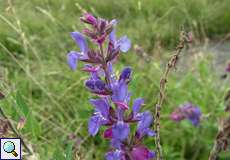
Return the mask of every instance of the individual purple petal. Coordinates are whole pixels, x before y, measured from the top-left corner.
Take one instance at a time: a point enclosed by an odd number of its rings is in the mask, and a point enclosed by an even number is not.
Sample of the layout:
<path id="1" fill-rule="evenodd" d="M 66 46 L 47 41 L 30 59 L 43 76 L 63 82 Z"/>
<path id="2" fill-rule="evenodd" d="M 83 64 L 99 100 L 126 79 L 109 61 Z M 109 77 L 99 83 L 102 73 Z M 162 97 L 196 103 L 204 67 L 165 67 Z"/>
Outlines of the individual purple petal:
<path id="1" fill-rule="evenodd" d="M 155 136 L 156 135 L 155 131 L 154 131 L 149 128 L 146 130 L 146 134 L 151 137 Z"/>
<path id="2" fill-rule="evenodd" d="M 88 46 L 86 41 L 84 37 L 81 33 L 77 32 L 72 32 L 71 35 L 72 37 L 78 45 L 80 49 L 81 52 L 86 53 L 87 53 L 88 49 Z"/>
<path id="3" fill-rule="evenodd" d="M 101 117 L 98 115 L 94 115 L 96 116 L 92 116 L 89 121 L 88 124 L 88 132 L 91 134 L 89 135 L 95 136 L 98 132 L 101 125 Z"/>
<path id="4" fill-rule="evenodd" d="M 128 93 L 128 91 L 127 84 L 124 82 L 120 82 L 122 83 L 118 83 L 113 86 L 112 91 L 113 89 L 113 93 L 112 97 L 113 101 L 118 102 L 124 102 L 127 97 Z"/>
<path id="5" fill-rule="evenodd" d="M 126 37 L 128 36 L 124 36 L 120 38 L 117 43 L 117 47 L 118 45 L 120 49 L 122 52 L 127 52 L 131 47 L 131 41 Z"/>
<path id="6" fill-rule="evenodd" d="M 114 148 L 121 149 L 123 145 L 122 146 L 122 142 L 118 139 L 112 139 L 111 142 L 111 146 Z"/>
<path id="7" fill-rule="evenodd" d="M 118 122 L 114 125 L 113 126 L 112 131 L 113 139 L 116 139 L 121 141 L 125 140 L 128 136 L 130 131 L 129 125 L 126 123 L 122 122 Z"/>
<path id="8" fill-rule="evenodd" d="M 131 75 L 132 71 L 131 67 L 125 67 L 122 71 L 120 77 L 119 76 L 119 81 L 123 81 L 127 83 L 129 83 L 131 79 Z"/>
<path id="9" fill-rule="evenodd" d="M 110 105 L 105 101 L 107 100 L 100 98 L 102 99 L 91 99 L 90 101 L 92 105 L 95 105 L 93 106 L 97 109 L 95 110 L 98 111 L 102 114 L 103 117 L 108 118 Z"/>
<path id="10" fill-rule="evenodd" d="M 138 123 L 137 127 L 137 131 L 140 132 L 145 129 L 150 127 L 153 121 L 153 118 L 150 112 L 146 111 L 142 113 L 141 116 L 140 121 Z"/>
<path id="11" fill-rule="evenodd" d="M 139 146 L 134 148 L 133 148 L 131 152 L 131 154 L 132 160 L 149 160 L 155 157 L 155 156 L 154 152 L 147 150 L 149 149 L 144 146 Z"/>
<path id="12" fill-rule="evenodd" d="M 95 83 L 96 88 L 99 90 L 104 90 L 105 88 L 105 83 L 104 82 L 100 80 L 96 80 Z"/>
<path id="13" fill-rule="evenodd" d="M 114 28 L 116 26 L 118 22 L 117 21 L 116 19 L 112 19 L 110 22 L 110 24 L 112 24 Z"/>
<path id="14" fill-rule="evenodd" d="M 133 112 L 134 116 L 135 115 L 140 111 L 141 107 L 144 103 L 144 99 L 140 98 L 138 98 L 134 100 L 132 108 Z"/>
<path id="15" fill-rule="evenodd" d="M 68 53 L 67 56 L 67 62 L 70 67 L 72 70 L 76 70 L 77 66 L 77 62 L 80 56 L 80 54 L 78 52 L 72 51 Z"/>
<path id="16" fill-rule="evenodd" d="M 198 107 L 194 107 L 191 112 L 188 116 L 188 118 L 192 123 L 195 127 L 196 126 L 198 125 L 200 121 L 201 113 L 200 109 Z"/>
<path id="17" fill-rule="evenodd" d="M 95 80 L 87 80 L 85 83 L 86 87 L 90 89 L 91 90 L 95 90 Z"/>
<path id="18" fill-rule="evenodd" d="M 119 150 L 114 151 L 116 152 L 108 152 L 106 155 L 106 160 L 122 160 L 122 152 Z"/>
<path id="19" fill-rule="evenodd" d="M 91 80 L 86 80 L 85 82 L 85 86 L 92 92 L 99 95 L 108 95 L 111 93 L 107 90 L 105 82 L 99 79 L 89 79 Z"/>
<path id="20" fill-rule="evenodd" d="M 156 153 L 153 151 L 149 151 L 148 157 L 150 158 L 148 159 L 151 159 L 156 157 Z"/>
<path id="21" fill-rule="evenodd" d="M 115 82 L 116 80 L 116 77 L 113 71 L 113 67 L 111 62 L 108 62 L 108 67 L 107 71 L 109 76 L 110 76 L 110 82 L 112 86 Z"/>
<path id="22" fill-rule="evenodd" d="M 116 32 L 114 28 L 113 31 L 109 34 L 109 38 L 112 43 L 116 43 Z"/>

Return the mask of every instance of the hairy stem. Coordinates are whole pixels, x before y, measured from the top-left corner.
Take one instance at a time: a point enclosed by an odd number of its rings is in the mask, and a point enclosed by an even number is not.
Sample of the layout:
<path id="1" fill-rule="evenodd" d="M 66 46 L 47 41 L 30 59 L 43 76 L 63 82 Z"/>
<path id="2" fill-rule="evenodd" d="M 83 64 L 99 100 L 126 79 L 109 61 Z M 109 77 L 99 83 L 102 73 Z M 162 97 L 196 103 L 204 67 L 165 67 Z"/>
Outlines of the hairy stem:
<path id="1" fill-rule="evenodd" d="M 110 84 L 110 77 L 108 72 L 107 67 L 106 59 L 104 53 L 103 46 L 101 44 L 99 45 L 101 56 L 102 54 L 103 62 L 103 66 L 102 67 L 104 71 L 105 75 L 105 80 L 107 84 Z"/>
<path id="2" fill-rule="evenodd" d="M 180 34 L 180 41 L 177 47 L 176 48 L 176 52 L 167 63 L 166 68 L 160 80 L 159 98 L 155 107 L 155 129 L 156 135 L 155 139 L 156 151 L 156 156 L 157 160 L 162 160 L 163 158 L 163 154 L 160 139 L 160 120 L 162 104 L 163 104 L 165 97 L 165 89 L 168 77 L 168 73 L 169 74 L 171 69 L 175 68 L 181 52 L 184 47 L 186 40 L 186 35 L 184 31 L 183 30 Z"/>
<path id="3" fill-rule="evenodd" d="M 217 160 L 218 155 L 221 151 L 220 145 L 219 145 L 217 141 L 216 141 L 213 147 L 209 157 L 209 160 Z"/>
<path id="4" fill-rule="evenodd" d="M 0 114 L 4 117 L 2 118 L 6 119 L 9 126 L 12 131 L 17 137 L 21 139 L 22 144 L 30 155 L 32 155 L 32 152 L 26 144 L 23 138 L 22 137 L 17 131 L 14 127 L 12 123 L 11 123 L 9 119 L 6 115 L 1 107 L 0 108 Z"/>

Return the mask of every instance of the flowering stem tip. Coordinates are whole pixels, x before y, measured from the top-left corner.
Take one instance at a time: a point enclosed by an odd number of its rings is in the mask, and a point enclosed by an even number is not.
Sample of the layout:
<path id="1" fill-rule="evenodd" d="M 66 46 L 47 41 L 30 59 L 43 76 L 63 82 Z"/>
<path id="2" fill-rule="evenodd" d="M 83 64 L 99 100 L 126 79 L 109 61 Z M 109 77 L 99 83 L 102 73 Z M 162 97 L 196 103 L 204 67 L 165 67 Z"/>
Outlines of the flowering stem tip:
<path id="1" fill-rule="evenodd" d="M 126 53 L 131 47 L 131 42 L 125 35 L 117 39 L 115 29 L 118 21 L 114 19 L 110 21 L 94 16 L 88 13 L 86 13 L 79 19 L 84 23 L 88 24 L 88 27 L 83 29 L 82 33 L 78 32 L 72 32 L 70 37 L 75 41 L 79 48 L 79 51 L 72 51 L 67 54 L 67 61 L 72 71 L 77 69 L 78 60 L 85 63 L 85 65 L 82 69 L 82 71 L 89 73 L 89 79 L 85 81 L 86 88 L 93 94 L 97 96 L 97 98 L 88 100 L 94 108 L 94 112 L 88 122 L 88 131 L 90 135 L 95 136 L 102 127 L 103 131 L 103 138 L 110 140 L 111 147 L 105 155 L 106 160 L 150 160 L 155 157 L 155 153 L 146 147 L 142 142 L 145 136 L 155 136 L 155 132 L 150 129 L 154 119 L 152 115 L 149 111 L 140 112 L 145 101 L 141 98 L 137 98 L 133 100 L 133 102 L 130 101 L 131 93 L 128 89 L 128 85 L 131 81 L 132 77 L 132 71 L 131 67 L 126 67 L 121 71 L 119 75 L 116 75 L 113 70 L 113 65 L 118 59 L 121 53 Z M 94 44 L 95 48 L 89 48 L 88 45 L 87 40 Z"/>

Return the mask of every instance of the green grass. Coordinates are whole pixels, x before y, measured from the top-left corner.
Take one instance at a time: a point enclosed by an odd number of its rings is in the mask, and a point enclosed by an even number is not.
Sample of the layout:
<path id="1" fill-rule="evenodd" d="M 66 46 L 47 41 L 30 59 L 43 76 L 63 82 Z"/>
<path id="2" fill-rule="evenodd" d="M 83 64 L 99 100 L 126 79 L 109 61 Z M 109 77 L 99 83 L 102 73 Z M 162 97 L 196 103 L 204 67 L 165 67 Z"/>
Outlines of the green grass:
<path id="1" fill-rule="evenodd" d="M 66 53 L 70 50 L 76 49 L 75 45 L 69 36 L 69 32 L 82 29 L 83 25 L 78 20 L 81 13 L 81 8 L 106 18 L 115 18 L 119 20 L 118 35 L 127 34 L 134 44 L 140 44 L 154 59 L 149 63 L 142 59 L 132 50 L 127 54 L 121 56 L 121 63 L 117 65 L 115 69 L 119 70 L 126 65 L 132 66 L 134 70 L 134 77 L 130 87 L 133 94 L 132 98 L 141 96 L 145 98 L 146 102 L 145 108 L 154 111 L 154 105 L 157 99 L 158 85 L 165 62 L 172 52 L 162 51 L 162 56 L 156 56 L 156 48 L 160 46 L 167 49 L 173 50 L 177 42 L 180 28 L 184 26 L 186 30 L 193 30 L 197 40 L 202 40 L 208 37 L 214 39 L 223 37 L 229 32 L 230 24 L 230 12 L 227 12 L 230 5 L 230 0 L 217 1 L 213 0 L 153 0 L 141 0 L 111 1 L 103 0 L 99 1 L 81 0 L 77 1 L 49 0 L 22 0 L 14 1 L 10 6 L 6 0 L 0 3 L 0 63 L 1 89 L 7 94 L 7 98 L 0 103 L 11 119 L 17 122 L 20 116 L 27 117 L 27 122 L 21 133 L 26 140 L 28 144 L 32 145 L 35 155 L 39 155 L 38 159 L 53 159 L 57 160 L 68 159 L 76 155 L 71 152 L 72 142 L 67 140 L 69 134 L 74 133 L 84 140 L 80 146 L 79 152 L 88 160 L 95 159 L 101 159 L 108 148 L 109 144 L 98 135 L 94 138 L 88 136 L 87 129 L 87 120 L 93 109 L 87 100 L 92 96 L 84 89 L 83 82 L 88 76 L 80 71 L 72 72 L 66 64 Z M 212 60 L 209 55 L 198 59 L 192 58 L 186 59 L 186 55 L 181 64 L 189 64 L 190 67 L 179 66 L 176 74 L 171 74 L 167 89 L 167 98 L 162 111 L 161 137 L 166 159 L 180 160 L 184 159 L 193 160 L 202 160 L 207 158 L 217 131 L 217 118 L 223 115 L 224 105 L 222 100 L 230 80 L 220 80 L 217 73 L 213 72 Z M 187 100 L 199 106 L 204 114 L 209 116 L 203 120 L 200 127 L 195 128 L 188 122 L 177 124 L 169 120 L 169 115 L 174 108 Z M 146 142 L 150 148 L 154 149 L 154 139 L 149 138 Z M 230 158 L 230 154 L 224 155 L 226 160 Z M 161 59 L 158 57 L 166 57 Z"/>

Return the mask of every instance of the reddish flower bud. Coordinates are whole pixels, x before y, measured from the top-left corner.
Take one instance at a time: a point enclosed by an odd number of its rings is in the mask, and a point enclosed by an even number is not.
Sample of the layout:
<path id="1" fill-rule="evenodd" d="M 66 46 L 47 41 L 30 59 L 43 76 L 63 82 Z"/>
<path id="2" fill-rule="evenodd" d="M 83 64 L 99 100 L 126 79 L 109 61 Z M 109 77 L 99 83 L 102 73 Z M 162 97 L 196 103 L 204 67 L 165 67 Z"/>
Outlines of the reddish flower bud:
<path id="1" fill-rule="evenodd" d="M 95 26 L 97 25 L 97 19 L 92 15 L 88 13 L 86 13 L 83 15 L 84 16 L 79 19 L 84 22 L 92 25 Z"/>

